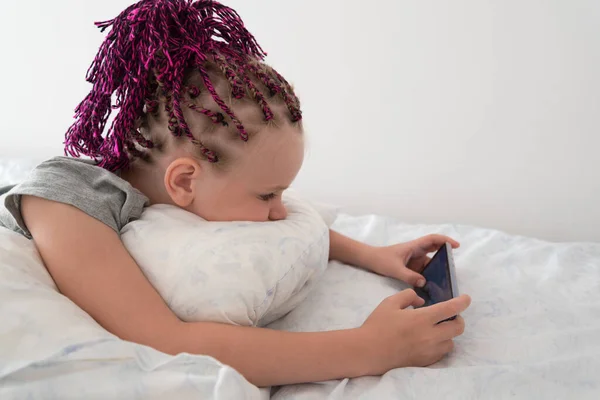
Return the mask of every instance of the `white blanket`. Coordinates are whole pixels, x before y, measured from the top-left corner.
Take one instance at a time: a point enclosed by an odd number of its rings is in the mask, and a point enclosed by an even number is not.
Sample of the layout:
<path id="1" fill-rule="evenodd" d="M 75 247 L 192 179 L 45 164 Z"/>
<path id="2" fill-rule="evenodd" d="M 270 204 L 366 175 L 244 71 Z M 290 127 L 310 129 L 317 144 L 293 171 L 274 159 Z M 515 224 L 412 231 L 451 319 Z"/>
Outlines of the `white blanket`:
<path id="1" fill-rule="evenodd" d="M 120 340 L 99 327 L 95 321 L 65 297 L 58 293 L 51 278 L 41 263 L 33 243 L 13 232 L 0 227 L 0 400 L 43 399 L 61 400 L 76 399 L 109 399 L 113 400 L 150 399 L 245 399 L 252 400 L 265 399 L 259 391 L 234 370 L 209 357 L 184 355 L 172 357 L 147 347 Z"/>

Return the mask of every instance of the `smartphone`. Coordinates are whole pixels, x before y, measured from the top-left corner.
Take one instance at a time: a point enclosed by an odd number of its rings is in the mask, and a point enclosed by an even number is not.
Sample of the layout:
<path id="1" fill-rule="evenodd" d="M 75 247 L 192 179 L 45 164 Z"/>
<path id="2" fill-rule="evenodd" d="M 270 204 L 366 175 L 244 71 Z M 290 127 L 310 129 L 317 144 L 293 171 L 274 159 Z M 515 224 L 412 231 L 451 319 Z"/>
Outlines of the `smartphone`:
<path id="1" fill-rule="evenodd" d="M 445 243 L 435 254 L 425 268 L 421 273 L 427 281 L 423 288 L 414 288 L 415 292 L 425 300 L 424 307 L 449 300 L 459 295 L 457 285 L 454 262 L 452 254 L 452 248 L 449 243 Z M 455 319 L 456 316 L 447 319 L 450 320 Z"/>

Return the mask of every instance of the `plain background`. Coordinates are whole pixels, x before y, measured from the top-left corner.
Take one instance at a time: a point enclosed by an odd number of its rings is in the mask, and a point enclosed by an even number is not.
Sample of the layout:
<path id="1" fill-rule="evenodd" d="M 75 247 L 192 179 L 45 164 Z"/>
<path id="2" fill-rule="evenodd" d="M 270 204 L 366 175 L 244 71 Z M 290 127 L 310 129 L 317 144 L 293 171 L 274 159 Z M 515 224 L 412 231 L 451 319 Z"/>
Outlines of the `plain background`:
<path id="1" fill-rule="evenodd" d="M 600 241 L 600 159 L 600 2 L 596 0 L 462 0 L 447 1 L 335 0 L 224 0 L 236 9 L 269 54 L 268 61 L 294 83 L 303 102 L 308 148 L 306 163 L 295 185 L 312 198 L 340 205 L 352 212 L 394 215 L 407 222 L 458 223 L 488 227 L 551 240 Z M 0 112 L 2 119 L 0 157 L 25 157 L 41 159 L 62 153 L 62 141 L 76 105 L 90 89 L 83 77 L 104 36 L 92 22 L 112 18 L 132 1 L 32 0 L 25 2 L 9 0 L 0 2 L 1 85 Z"/>

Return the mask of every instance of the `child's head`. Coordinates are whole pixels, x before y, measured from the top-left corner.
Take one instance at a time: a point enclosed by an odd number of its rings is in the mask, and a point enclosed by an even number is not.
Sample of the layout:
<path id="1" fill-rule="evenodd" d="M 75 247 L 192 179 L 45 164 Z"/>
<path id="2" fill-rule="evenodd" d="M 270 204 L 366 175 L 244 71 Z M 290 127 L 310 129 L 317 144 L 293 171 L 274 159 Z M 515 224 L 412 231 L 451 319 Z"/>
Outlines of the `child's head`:
<path id="1" fill-rule="evenodd" d="M 285 218 L 285 210 L 281 202 L 281 192 L 291 184 L 302 164 L 303 148 L 300 105 L 292 88 L 284 78 L 262 62 L 264 53 L 233 10 L 211 0 L 142 0 L 128 8 L 113 20 L 96 24 L 103 29 L 113 26 L 89 70 L 87 79 L 93 84 L 93 89 L 76 110 L 76 120 L 66 135 L 66 152 L 73 156 L 87 155 L 97 160 L 100 166 L 112 171 L 136 171 L 157 188 L 155 197 L 170 202 L 210 220 L 264 220 Z M 112 108 L 119 110 L 108 132 L 103 133 Z"/>

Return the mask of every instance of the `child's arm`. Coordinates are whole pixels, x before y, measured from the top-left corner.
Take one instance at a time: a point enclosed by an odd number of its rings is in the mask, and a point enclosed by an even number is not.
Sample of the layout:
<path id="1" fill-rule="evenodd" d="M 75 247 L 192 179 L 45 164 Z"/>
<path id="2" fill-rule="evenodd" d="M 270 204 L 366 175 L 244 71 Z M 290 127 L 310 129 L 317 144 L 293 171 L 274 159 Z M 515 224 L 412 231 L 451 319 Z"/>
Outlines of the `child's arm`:
<path id="1" fill-rule="evenodd" d="M 403 281 L 411 285 L 421 287 L 426 282 L 420 273 L 429 260 L 428 253 L 438 250 L 444 243 L 449 242 L 453 248 L 457 248 L 459 243 L 448 237 L 441 235 L 430 235 L 405 243 L 392 246 L 376 247 L 365 244 L 349 238 L 334 231 L 330 230 L 330 260 L 337 260 L 341 262 L 363 268 L 382 275 L 392 277 Z"/>
<path id="2" fill-rule="evenodd" d="M 376 249 L 374 247 L 347 237 L 335 231 L 330 230 L 330 246 L 329 259 L 339 261 L 343 263 L 371 270 L 369 266 L 371 263 L 371 253 Z"/>
<path id="3" fill-rule="evenodd" d="M 87 312 L 109 331 L 124 339 L 150 346 L 167 353 L 174 354 L 183 352 L 210 355 L 238 370 L 251 382 L 259 386 L 278 385 L 384 373 L 392 368 L 411 365 L 426 365 L 438 360 L 452 348 L 452 338 L 463 333 L 464 321 L 460 318 L 438 326 L 436 322 L 460 313 L 470 304 L 468 297 L 419 310 L 402 310 L 410 305 L 418 305 L 421 301 L 413 291 L 404 291 L 384 301 L 360 328 L 322 333 L 294 333 L 213 323 L 184 323 L 174 315 L 144 276 L 114 231 L 107 226 L 72 206 L 28 196 L 22 198 L 22 214 L 46 265 L 61 292 Z"/>

